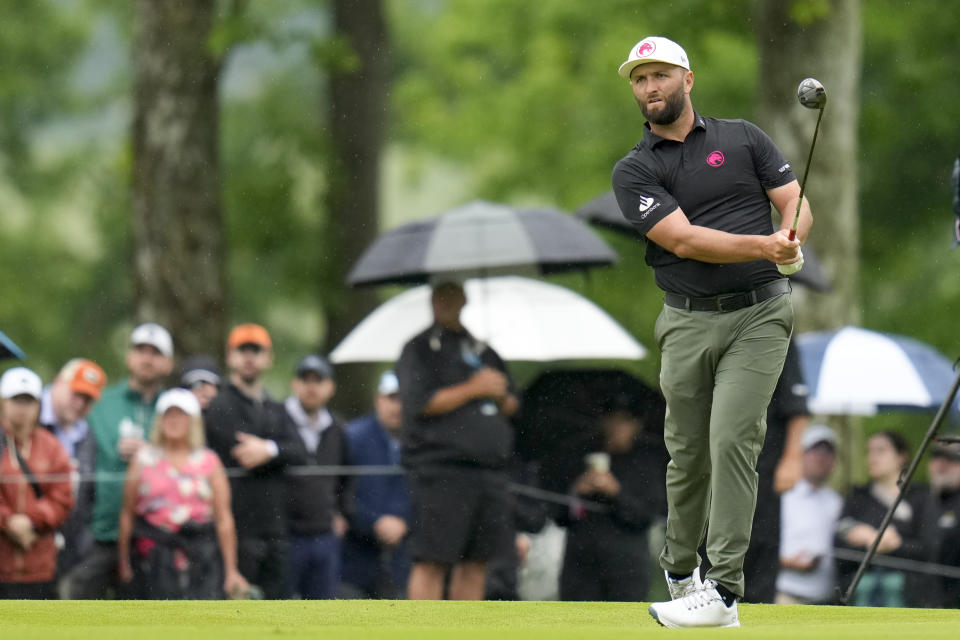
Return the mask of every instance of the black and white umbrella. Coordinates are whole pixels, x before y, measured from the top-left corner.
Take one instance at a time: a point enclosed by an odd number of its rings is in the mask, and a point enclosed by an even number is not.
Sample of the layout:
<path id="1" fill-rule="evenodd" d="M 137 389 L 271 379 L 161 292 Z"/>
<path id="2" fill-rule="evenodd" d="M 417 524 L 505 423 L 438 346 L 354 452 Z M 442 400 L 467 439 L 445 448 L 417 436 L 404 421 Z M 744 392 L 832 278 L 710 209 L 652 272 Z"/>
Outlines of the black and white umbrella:
<path id="1" fill-rule="evenodd" d="M 26 357 L 21 349 L 5 334 L 0 330 L 0 360 L 12 358 L 22 360 Z"/>
<path id="2" fill-rule="evenodd" d="M 542 209 L 520 209 L 478 200 L 426 220 L 405 224 L 382 235 L 364 252 L 347 277 L 347 282 L 352 285 L 412 284 L 428 282 L 432 274 L 455 273 L 464 277 L 508 274 L 528 270 L 546 274 L 613 264 L 618 259 L 613 249 L 580 220 L 556 210 Z"/>
<path id="3" fill-rule="evenodd" d="M 628 221 L 623 217 L 613 192 L 609 191 L 584 204 L 574 212 L 577 217 L 592 224 L 613 230 L 629 237 L 640 239 L 640 235 Z M 809 245 L 805 245 L 803 249 L 804 265 L 802 270 L 789 276 L 791 281 L 817 291 L 829 291 L 832 287 L 825 273 L 817 255 Z"/>
<path id="4" fill-rule="evenodd" d="M 948 394 L 955 375 L 950 359 L 931 346 L 909 337 L 848 326 L 838 330 L 803 333 L 796 337 L 804 380 L 810 391 L 808 404 L 811 411 L 818 414 L 855 415 L 872 415 L 884 411 L 934 411 L 941 405 Z"/>

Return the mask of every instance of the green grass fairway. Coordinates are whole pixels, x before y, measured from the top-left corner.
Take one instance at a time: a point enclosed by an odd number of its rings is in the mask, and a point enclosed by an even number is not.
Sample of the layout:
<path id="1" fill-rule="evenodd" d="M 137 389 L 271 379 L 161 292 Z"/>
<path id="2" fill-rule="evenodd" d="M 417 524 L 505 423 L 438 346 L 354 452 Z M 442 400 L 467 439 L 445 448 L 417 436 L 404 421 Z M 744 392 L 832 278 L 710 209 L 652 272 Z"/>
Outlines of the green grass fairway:
<path id="1" fill-rule="evenodd" d="M 541 603 L 365 601 L 191 602 L 116 601 L 100 602 L 0 601 L 0 638 L 14 640 L 88 639 L 231 640 L 262 638 L 347 639 L 354 640 L 442 638 L 497 640 L 557 640 L 579 638 L 618 640 L 680 634 L 687 638 L 730 633 L 739 637 L 817 640 L 894 640 L 954 640 L 960 633 L 960 610 L 925 610 L 749 605 L 740 606 L 742 630 L 669 630 L 660 627 L 649 617 L 645 603 Z"/>

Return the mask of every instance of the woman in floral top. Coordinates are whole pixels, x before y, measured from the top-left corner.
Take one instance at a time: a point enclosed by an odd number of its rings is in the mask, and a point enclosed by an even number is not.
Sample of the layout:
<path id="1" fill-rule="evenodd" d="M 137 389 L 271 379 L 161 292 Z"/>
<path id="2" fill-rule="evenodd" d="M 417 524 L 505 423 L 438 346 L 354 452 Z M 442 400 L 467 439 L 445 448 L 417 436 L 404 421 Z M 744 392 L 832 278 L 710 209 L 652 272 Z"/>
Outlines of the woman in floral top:
<path id="1" fill-rule="evenodd" d="M 156 423 L 151 434 L 152 442 L 139 450 L 127 473 L 118 536 L 119 571 L 121 579 L 130 583 L 134 597 L 149 599 L 217 599 L 227 595 L 237 598 L 248 590 L 248 584 L 237 570 L 235 526 L 230 507 L 230 488 L 223 468 L 216 453 L 205 447 L 200 406 L 194 395 L 185 389 L 172 389 L 158 397 Z"/>

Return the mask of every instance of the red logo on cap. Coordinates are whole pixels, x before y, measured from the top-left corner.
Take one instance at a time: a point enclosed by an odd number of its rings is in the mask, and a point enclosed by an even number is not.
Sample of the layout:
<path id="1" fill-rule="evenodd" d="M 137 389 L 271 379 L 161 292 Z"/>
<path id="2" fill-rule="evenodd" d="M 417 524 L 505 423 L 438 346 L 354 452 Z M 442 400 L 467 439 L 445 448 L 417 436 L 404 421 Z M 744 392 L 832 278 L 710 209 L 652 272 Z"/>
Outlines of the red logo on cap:
<path id="1" fill-rule="evenodd" d="M 636 53 L 636 57 L 640 58 L 647 57 L 655 52 L 656 47 L 654 42 L 647 41 L 640 44 L 637 49 Z"/>
<path id="2" fill-rule="evenodd" d="M 725 158 L 724 154 L 721 151 L 717 150 L 712 152 L 708 155 L 706 160 L 707 164 L 713 167 L 719 167 L 724 164 Z"/>

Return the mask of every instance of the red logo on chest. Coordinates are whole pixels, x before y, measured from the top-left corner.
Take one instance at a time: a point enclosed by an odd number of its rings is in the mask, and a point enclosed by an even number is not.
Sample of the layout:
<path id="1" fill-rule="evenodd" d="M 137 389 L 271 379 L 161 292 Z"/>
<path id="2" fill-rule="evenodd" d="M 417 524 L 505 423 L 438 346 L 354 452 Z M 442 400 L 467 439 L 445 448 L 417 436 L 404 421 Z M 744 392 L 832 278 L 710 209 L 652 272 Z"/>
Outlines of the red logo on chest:
<path id="1" fill-rule="evenodd" d="M 711 152 L 706 159 L 707 164 L 713 167 L 719 167 L 723 165 L 725 160 L 724 154 L 721 151 L 717 150 Z"/>

